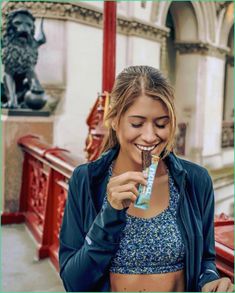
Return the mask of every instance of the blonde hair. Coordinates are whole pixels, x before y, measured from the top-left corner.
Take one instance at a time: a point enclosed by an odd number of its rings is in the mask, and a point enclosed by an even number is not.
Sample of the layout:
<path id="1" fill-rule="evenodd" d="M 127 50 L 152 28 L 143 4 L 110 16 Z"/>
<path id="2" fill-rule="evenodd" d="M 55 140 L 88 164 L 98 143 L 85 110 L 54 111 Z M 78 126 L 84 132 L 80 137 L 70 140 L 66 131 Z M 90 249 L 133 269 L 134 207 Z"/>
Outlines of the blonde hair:
<path id="1" fill-rule="evenodd" d="M 138 97 L 144 94 L 149 97 L 160 101 L 163 103 L 168 111 L 170 123 L 170 136 L 164 151 L 163 158 L 167 156 L 172 151 L 176 127 L 176 120 L 174 102 L 174 95 L 173 90 L 166 78 L 162 75 L 160 71 L 150 66 L 131 66 L 126 68 L 117 76 L 110 96 L 111 98 L 110 105 L 105 118 L 105 124 L 108 129 L 106 136 L 104 138 L 101 153 L 104 152 L 113 147 L 119 145 L 118 139 L 115 132 L 112 128 L 111 123 L 114 118 L 117 118 L 118 124 L 122 116 L 130 107 Z"/>

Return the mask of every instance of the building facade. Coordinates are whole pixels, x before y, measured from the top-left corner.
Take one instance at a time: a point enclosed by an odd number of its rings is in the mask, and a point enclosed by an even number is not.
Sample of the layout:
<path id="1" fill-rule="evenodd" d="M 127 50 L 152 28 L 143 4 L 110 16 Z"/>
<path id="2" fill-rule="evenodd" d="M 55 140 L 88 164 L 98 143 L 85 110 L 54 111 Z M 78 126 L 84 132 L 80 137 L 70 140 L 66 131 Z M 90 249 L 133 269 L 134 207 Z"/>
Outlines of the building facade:
<path id="1" fill-rule="evenodd" d="M 117 1 L 117 26 L 116 73 L 120 72 L 124 67 L 131 65 L 150 65 L 160 69 L 168 77 L 175 89 L 177 115 L 178 123 L 186 124 L 186 131 L 183 138 L 185 142 L 185 152 L 184 157 L 203 165 L 211 170 L 224 170 L 232 166 L 234 161 L 233 148 L 233 117 L 234 107 L 233 103 L 234 89 L 233 85 L 234 63 L 234 3 L 230 1 Z M 22 2 L 2 2 L 3 23 L 8 11 L 22 7 L 29 9 L 36 18 L 38 23 L 44 17 L 44 28 L 47 39 L 47 43 L 39 49 L 39 59 L 36 69 L 40 80 L 49 94 L 59 100 L 58 104 L 53 117 L 54 121 L 53 140 L 55 145 L 68 149 L 72 152 L 85 156 L 84 149 L 88 131 L 86 120 L 101 88 L 102 76 L 102 46 L 103 40 L 102 23 L 103 1 L 77 1 L 49 2 L 26 1 Z M 217 212 L 225 211 L 231 213 L 231 206 L 233 195 L 233 179 L 226 173 L 215 182 L 217 202 Z"/>

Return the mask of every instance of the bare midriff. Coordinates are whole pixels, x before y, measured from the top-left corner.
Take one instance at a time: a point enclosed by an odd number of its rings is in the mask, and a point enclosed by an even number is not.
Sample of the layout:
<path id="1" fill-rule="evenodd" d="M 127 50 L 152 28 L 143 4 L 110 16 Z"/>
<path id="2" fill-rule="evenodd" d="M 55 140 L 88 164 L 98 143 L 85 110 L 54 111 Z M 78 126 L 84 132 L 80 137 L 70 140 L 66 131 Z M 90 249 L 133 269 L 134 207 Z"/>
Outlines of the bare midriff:
<path id="1" fill-rule="evenodd" d="M 110 273 L 110 277 L 111 289 L 112 292 L 185 292 L 184 277 L 184 270 L 179 270 L 181 271 L 159 274 L 124 274 Z"/>

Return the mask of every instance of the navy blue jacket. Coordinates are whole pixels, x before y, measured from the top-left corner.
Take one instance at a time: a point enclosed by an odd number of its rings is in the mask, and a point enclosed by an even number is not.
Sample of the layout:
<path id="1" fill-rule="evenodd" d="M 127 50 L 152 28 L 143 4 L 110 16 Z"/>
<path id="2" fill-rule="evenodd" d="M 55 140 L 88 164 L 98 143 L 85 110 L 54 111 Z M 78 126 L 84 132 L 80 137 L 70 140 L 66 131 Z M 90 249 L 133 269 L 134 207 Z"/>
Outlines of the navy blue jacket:
<path id="1" fill-rule="evenodd" d="M 88 291 L 106 292 L 110 291 L 109 274 L 109 266 L 111 260 L 118 248 L 121 232 L 125 226 L 126 216 L 126 209 L 117 210 L 108 205 L 102 206 L 103 199 L 106 193 L 106 189 L 110 164 L 117 156 L 119 149 L 115 147 L 104 154 L 96 161 L 78 166 L 74 171 L 69 183 L 69 190 L 60 235 L 60 248 L 59 252 L 60 272 L 66 291 L 75 292 Z M 191 292 L 200 291 L 204 284 L 219 278 L 215 265 L 214 232 L 214 196 L 212 182 L 207 170 L 193 163 L 180 159 L 171 153 L 164 159 L 180 191 L 180 200 L 177 215 L 178 222 L 186 248 L 185 265 L 186 280 L 185 281 L 186 291 Z"/>

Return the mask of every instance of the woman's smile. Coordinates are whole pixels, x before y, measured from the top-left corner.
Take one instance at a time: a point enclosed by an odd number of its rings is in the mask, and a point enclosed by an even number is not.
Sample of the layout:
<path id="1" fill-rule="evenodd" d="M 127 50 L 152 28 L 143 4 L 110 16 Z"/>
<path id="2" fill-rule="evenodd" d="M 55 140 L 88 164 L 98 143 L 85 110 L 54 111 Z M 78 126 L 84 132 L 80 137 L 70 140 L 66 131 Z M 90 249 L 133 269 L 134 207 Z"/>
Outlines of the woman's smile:
<path id="1" fill-rule="evenodd" d="M 153 151 L 157 145 L 157 144 L 151 146 L 147 146 L 138 144 L 135 144 L 137 148 L 141 151 Z"/>

